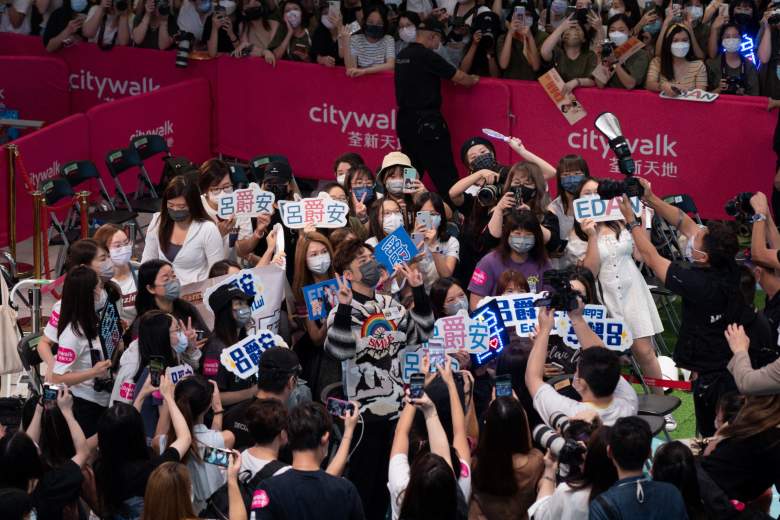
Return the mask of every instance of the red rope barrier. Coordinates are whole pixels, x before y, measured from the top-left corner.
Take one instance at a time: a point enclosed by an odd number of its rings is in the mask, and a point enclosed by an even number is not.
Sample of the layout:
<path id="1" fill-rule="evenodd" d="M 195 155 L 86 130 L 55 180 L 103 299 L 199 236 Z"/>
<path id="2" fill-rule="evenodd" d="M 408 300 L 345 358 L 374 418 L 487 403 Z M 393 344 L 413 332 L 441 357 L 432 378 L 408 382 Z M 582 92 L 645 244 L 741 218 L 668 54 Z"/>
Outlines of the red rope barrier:
<path id="1" fill-rule="evenodd" d="M 647 386 L 654 387 L 659 387 L 676 389 L 684 391 L 691 391 L 693 385 L 688 381 L 683 381 L 660 379 L 645 377 L 644 381 Z M 624 375 L 622 376 L 631 383 L 640 384 L 643 382 L 634 376 Z"/>

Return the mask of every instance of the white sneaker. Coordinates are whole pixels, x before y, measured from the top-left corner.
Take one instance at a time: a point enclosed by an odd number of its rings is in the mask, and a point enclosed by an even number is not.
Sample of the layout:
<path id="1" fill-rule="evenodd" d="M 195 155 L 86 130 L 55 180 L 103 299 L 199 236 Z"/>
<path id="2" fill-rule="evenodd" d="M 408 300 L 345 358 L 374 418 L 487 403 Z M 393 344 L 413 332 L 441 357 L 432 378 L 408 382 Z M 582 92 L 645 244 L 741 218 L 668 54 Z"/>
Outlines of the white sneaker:
<path id="1" fill-rule="evenodd" d="M 676 430 L 678 425 L 676 420 L 675 419 L 672 414 L 669 414 L 664 416 L 665 424 L 665 429 L 669 432 L 674 431 Z"/>

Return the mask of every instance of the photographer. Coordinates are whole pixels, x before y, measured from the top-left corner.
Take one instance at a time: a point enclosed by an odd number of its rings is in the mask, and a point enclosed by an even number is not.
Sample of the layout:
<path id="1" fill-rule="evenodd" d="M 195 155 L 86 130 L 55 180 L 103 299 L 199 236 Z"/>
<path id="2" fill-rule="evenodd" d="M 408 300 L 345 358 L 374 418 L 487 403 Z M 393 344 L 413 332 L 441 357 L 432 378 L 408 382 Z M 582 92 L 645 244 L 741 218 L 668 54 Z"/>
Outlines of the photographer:
<path id="1" fill-rule="evenodd" d="M 746 307 L 740 292 L 740 274 L 734 258 L 739 248 L 736 235 L 726 223 L 712 221 L 705 227 L 700 227 L 683 211 L 665 202 L 653 193 L 649 181 L 638 179 L 644 190 L 643 201 L 665 220 L 687 237 L 685 255 L 691 264 L 670 261 L 660 255 L 641 226 L 635 226 L 636 219 L 626 197 L 621 198 L 621 210 L 636 246 L 644 261 L 665 287 L 682 298 L 682 323 L 674 354 L 674 360 L 678 367 L 693 371 L 693 396 L 698 430 L 706 437 L 714 433 L 715 408 L 720 395 L 737 388 L 726 367 L 731 356 L 724 334 L 727 325 L 739 320 Z"/>
<path id="2" fill-rule="evenodd" d="M 754 64 L 740 54 L 742 35 L 737 24 L 730 22 L 721 26 L 719 32 L 714 25 L 711 39 L 718 41 L 721 45 L 713 44 L 718 50 L 718 56 L 708 61 L 707 65 L 709 74 L 708 81 L 710 90 L 716 93 L 757 96 L 759 92 L 758 75 Z"/>
<path id="3" fill-rule="evenodd" d="M 541 66 L 539 48 L 548 35 L 538 27 L 539 16 L 532 3 L 514 2 L 506 21 L 507 31 L 498 38 L 499 59 L 498 63 L 502 72 L 501 77 L 508 79 L 518 79 L 535 81 Z M 513 16 L 515 7 L 523 7 L 526 13 L 524 17 Z"/>
<path id="4" fill-rule="evenodd" d="M 82 34 L 89 42 L 96 43 L 102 48 L 110 48 L 116 45 L 130 45 L 130 17 L 128 0 L 102 0 L 97 4 L 92 6 L 89 10 L 82 28 Z"/>
<path id="5" fill-rule="evenodd" d="M 220 0 L 212 12 L 205 20 L 203 27 L 203 40 L 207 42 L 207 49 L 210 57 L 215 57 L 220 53 L 233 53 L 240 45 L 240 40 L 236 33 L 238 26 L 238 18 L 236 12 L 236 3 L 231 0 Z"/>
<path id="6" fill-rule="evenodd" d="M 611 45 L 607 55 L 604 44 L 600 53 L 601 61 L 610 68 L 612 74 L 607 84 L 602 84 L 599 80 L 595 80 L 597 86 L 602 87 L 623 88 L 629 90 L 640 87 L 644 82 L 649 64 L 649 56 L 644 49 L 640 50 L 621 63 L 617 61 L 613 53 L 613 49 L 625 43 L 630 36 L 629 18 L 624 14 L 616 14 L 607 21 L 607 31 Z"/>
<path id="7" fill-rule="evenodd" d="M 88 5 L 87 0 L 66 0 L 61 7 L 55 10 L 50 16 L 43 34 L 43 43 L 46 48 L 47 52 L 54 52 L 85 39 L 81 32 L 86 16 Z"/>
<path id="8" fill-rule="evenodd" d="M 554 308 L 538 308 L 539 326 L 533 348 L 529 357 L 525 377 L 526 385 L 533 398 L 534 407 L 542 418 L 548 421 L 552 414 L 561 413 L 570 417 L 582 412 L 596 412 L 604 424 L 611 425 L 620 417 L 637 414 L 638 399 L 635 391 L 620 375 L 620 362 L 617 354 L 605 348 L 604 344 L 588 325 L 582 315 L 583 303 L 578 297 L 579 307 L 568 313 L 573 328 L 581 346 L 581 352 L 572 384 L 582 398 L 582 403 L 559 394 L 552 386 L 544 382 L 544 366 L 548 348 L 549 337 L 554 325 Z"/>
<path id="9" fill-rule="evenodd" d="M 136 14 L 133 20 L 132 40 L 136 47 L 164 50 L 168 50 L 173 44 L 173 39 L 171 35 L 178 31 L 174 17 L 171 16 L 169 0 L 145 0 L 144 5 L 144 12 L 140 15 Z"/>
<path id="10" fill-rule="evenodd" d="M 780 76 L 772 72 L 777 70 L 778 65 L 780 65 L 780 6 L 773 2 L 766 11 L 761 20 L 761 24 L 760 41 L 758 46 L 757 55 L 759 62 L 763 64 L 761 74 L 761 95 L 765 95 L 772 99 L 776 99 L 780 98 Z"/>
<path id="11" fill-rule="evenodd" d="M 275 65 L 276 61 L 275 51 L 281 44 L 283 36 L 283 30 L 279 21 L 273 17 L 272 9 L 266 5 L 266 0 L 249 0 L 243 3 L 242 18 L 239 31 L 241 43 L 236 52 L 240 55 L 247 54 L 251 56 L 263 57 L 268 64 Z"/>
<path id="12" fill-rule="evenodd" d="M 498 17 L 495 13 L 485 12 L 476 16 L 473 35 L 459 67 L 460 70 L 467 74 L 475 74 L 482 77 L 499 77 L 499 68 L 496 59 L 496 36 L 500 30 Z"/>
<path id="13" fill-rule="evenodd" d="M 595 82 L 590 75 L 598 63 L 597 55 L 590 49 L 591 38 L 585 30 L 586 26 L 578 21 L 574 13 L 564 20 L 544 42 L 541 48 L 541 57 L 546 62 L 551 63 L 559 73 L 565 84 L 563 90 L 564 95 L 572 92 L 579 87 L 595 86 Z M 588 13 L 598 19 L 594 12 Z"/>

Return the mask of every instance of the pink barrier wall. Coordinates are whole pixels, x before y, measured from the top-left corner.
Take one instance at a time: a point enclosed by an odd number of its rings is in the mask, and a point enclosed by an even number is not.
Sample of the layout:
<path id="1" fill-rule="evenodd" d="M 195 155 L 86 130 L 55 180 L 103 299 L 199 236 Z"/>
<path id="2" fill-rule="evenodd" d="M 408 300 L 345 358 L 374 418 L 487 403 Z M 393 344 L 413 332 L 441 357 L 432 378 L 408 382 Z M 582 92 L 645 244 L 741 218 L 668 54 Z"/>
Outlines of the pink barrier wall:
<path id="1" fill-rule="evenodd" d="M 72 160 L 90 158 L 89 138 L 90 134 L 88 119 L 84 114 L 76 114 L 54 123 L 41 130 L 15 140 L 28 173 L 34 183 L 41 183 L 59 174 L 60 166 Z M 32 236 L 32 199 L 25 190 L 22 173 L 16 170 L 17 240 L 21 241 Z M 4 194 L 0 216 L 0 245 L 7 245 L 7 208 Z M 5 152 L 0 163 L 0 190 L 5 193 L 7 186 L 8 162 Z"/>
<path id="2" fill-rule="evenodd" d="M 712 103 L 665 100 L 650 92 L 630 92 L 619 90 L 577 89 L 576 96 L 589 115 L 574 125 L 569 125 L 539 86 L 532 82 L 507 81 L 511 92 L 514 117 L 513 132 L 534 152 L 554 163 L 565 154 L 582 154 L 587 161 L 592 175 L 599 177 L 620 177 L 612 154 L 605 140 L 592 124 L 601 112 L 611 111 L 619 118 L 625 135 L 632 147 L 638 175 L 651 181 L 654 191 L 660 195 L 683 193 L 692 194 L 700 213 L 708 218 L 725 218 L 724 202 L 740 191 L 771 191 L 775 167 L 775 155 L 772 150 L 772 137 L 778 115 L 766 112 L 766 97 L 723 96 Z"/>
<path id="3" fill-rule="evenodd" d="M 0 56 L 0 102 L 10 108 L 19 110 L 19 118 L 41 120 L 49 124 L 70 115 L 70 94 L 68 86 L 68 67 L 62 60 L 46 57 L 16 56 Z M 36 77 L 36 81 L 29 80 Z"/>

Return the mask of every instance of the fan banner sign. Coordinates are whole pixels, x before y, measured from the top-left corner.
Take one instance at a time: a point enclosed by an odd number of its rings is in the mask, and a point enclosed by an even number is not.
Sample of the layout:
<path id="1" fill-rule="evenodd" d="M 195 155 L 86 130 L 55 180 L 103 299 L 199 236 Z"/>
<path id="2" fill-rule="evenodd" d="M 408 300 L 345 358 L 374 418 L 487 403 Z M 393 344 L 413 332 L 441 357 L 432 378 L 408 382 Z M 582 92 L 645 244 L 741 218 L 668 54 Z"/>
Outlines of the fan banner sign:
<path id="1" fill-rule="evenodd" d="M 422 346 L 410 347 L 406 348 L 401 358 L 401 371 L 404 384 L 409 384 L 411 375 L 415 373 L 422 373 L 423 360 L 425 355 L 429 353 L 429 363 L 430 361 L 429 342 L 425 342 Z M 454 373 L 460 370 L 460 365 L 456 359 L 450 356 L 451 369 Z"/>
<path id="2" fill-rule="evenodd" d="M 394 272 L 396 265 L 408 262 L 418 254 L 418 250 L 413 241 L 405 229 L 401 226 L 378 243 L 374 250 L 374 255 L 378 263 L 390 273 Z"/>
<path id="3" fill-rule="evenodd" d="M 349 210 L 348 203 L 335 200 L 325 193 L 321 193 L 319 197 L 313 198 L 305 198 L 298 201 L 291 201 L 279 200 L 278 206 L 282 223 L 290 229 L 302 229 L 308 226 L 314 226 L 318 228 L 339 228 L 347 225 Z"/>
<path id="4" fill-rule="evenodd" d="M 582 197 L 573 201 L 573 209 L 575 220 L 581 222 L 586 219 L 591 219 L 595 222 L 599 222 L 624 220 L 619 204 L 619 200 L 616 198 L 605 200 L 596 195 L 590 196 Z M 643 224 L 647 229 L 651 228 L 654 211 L 650 208 L 641 203 L 639 197 L 630 197 L 630 203 L 634 214 L 637 218 L 641 216 Z"/>
<path id="5" fill-rule="evenodd" d="M 250 183 L 248 188 L 236 190 L 229 194 L 223 194 L 218 198 L 217 207 L 217 214 L 222 220 L 227 220 L 233 217 L 255 217 L 262 214 L 273 214 L 275 198 L 274 194 L 268 191 L 263 190 L 255 183 Z"/>
<path id="6" fill-rule="evenodd" d="M 495 302 L 499 310 L 502 322 L 506 328 L 514 327 L 518 337 L 529 337 L 534 334 L 538 324 L 538 308 L 533 304 L 538 300 L 545 297 L 546 293 L 523 293 L 483 298 L 479 303 L 480 307 L 489 302 Z M 586 305 L 583 310 L 583 317 L 588 325 L 602 340 L 608 349 L 619 351 L 623 351 L 631 347 L 633 340 L 632 335 L 622 320 L 608 317 L 606 308 L 602 305 Z M 567 313 L 563 311 L 556 311 L 554 319 L 554 326 L 551 334 L 559 336 L 563 339 L 564 344 L 573 348 L 579 348 L 579 342 Z"/>
<path id="7" fill-rule="evenodd" d="M 281 347 L 288 348 L 286 342 L 278 335 L 268 330 L 260 330 L 237 343 L 223 350 L 220 355 L 220 362 L 224 368 L 241 379 L 247 379 L 258 373 L 259 362 L 263 352 L 273 347 Z"/>

